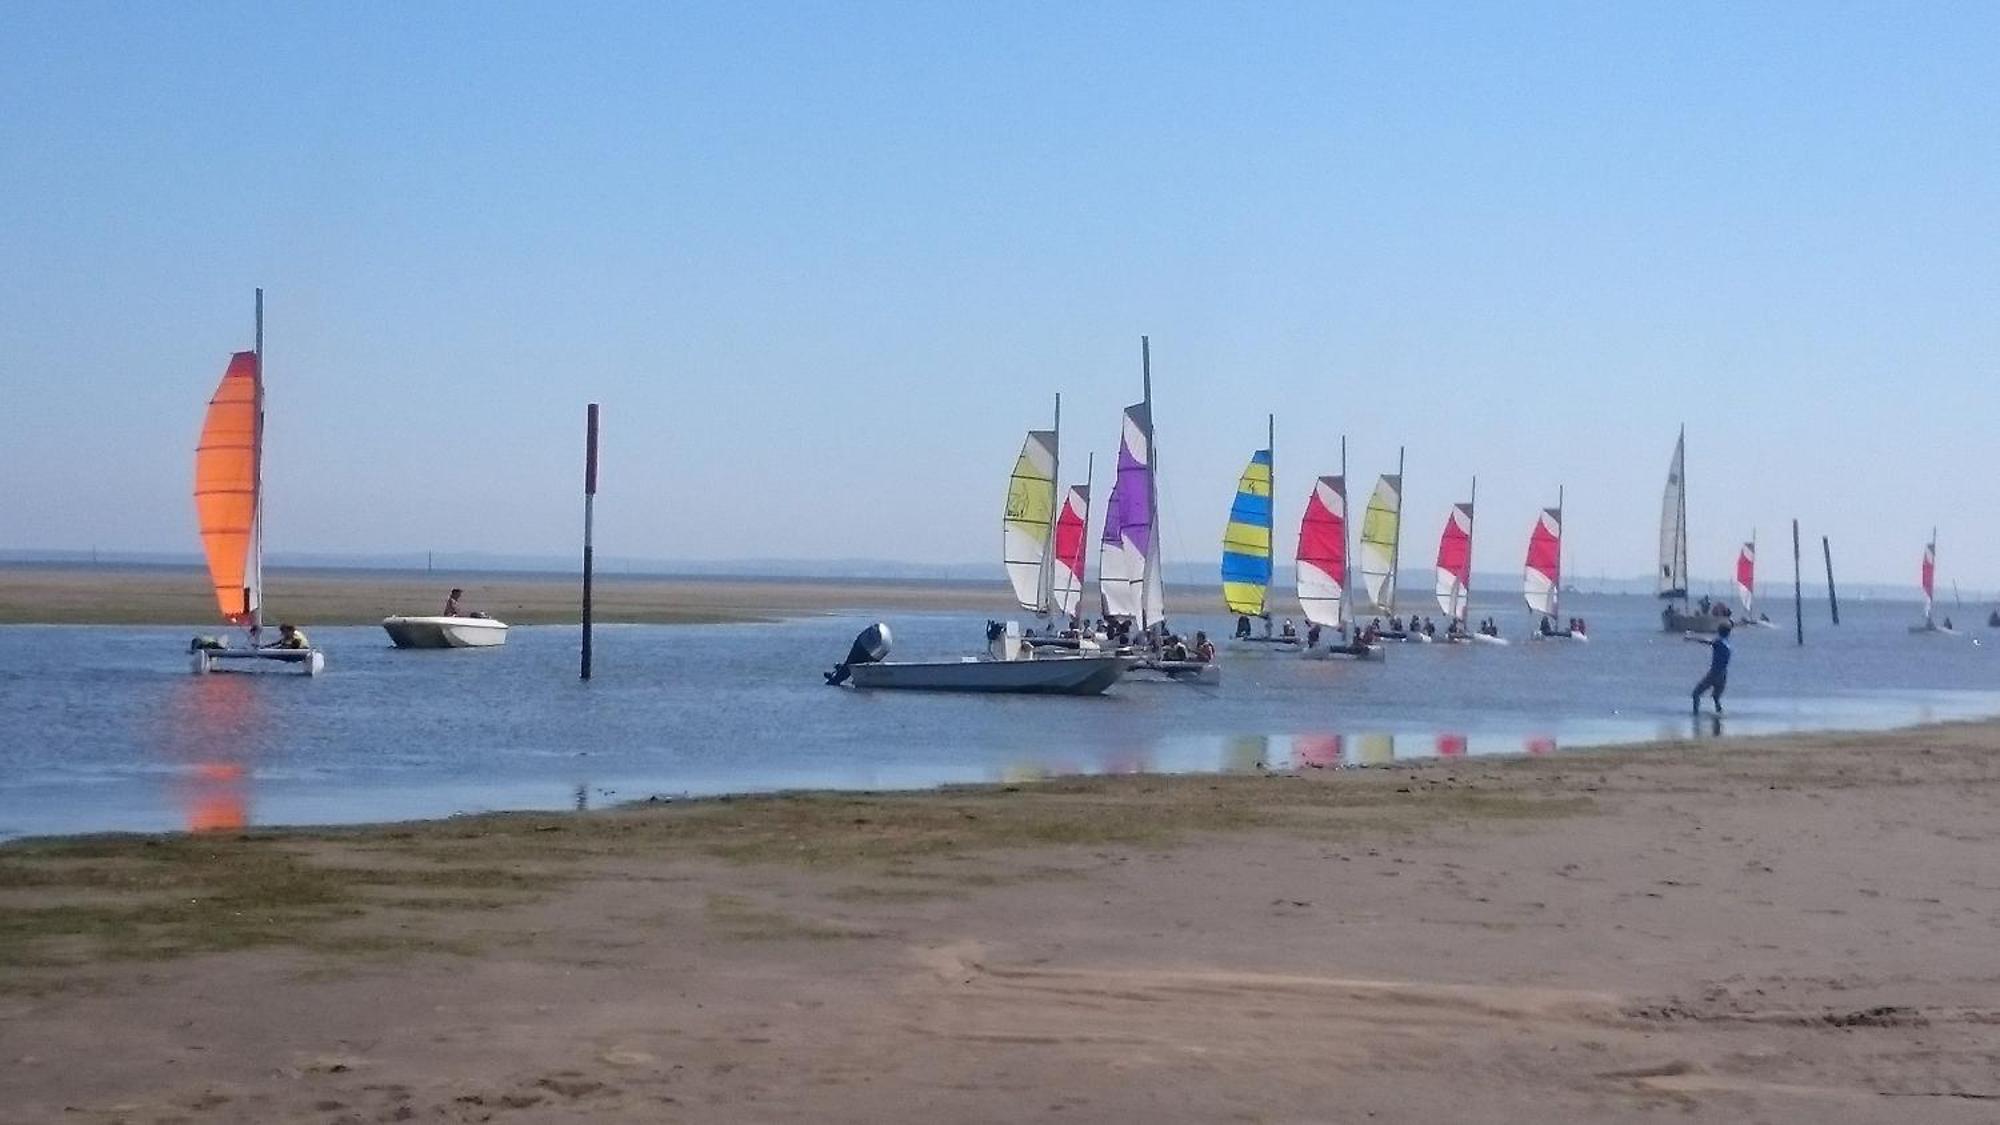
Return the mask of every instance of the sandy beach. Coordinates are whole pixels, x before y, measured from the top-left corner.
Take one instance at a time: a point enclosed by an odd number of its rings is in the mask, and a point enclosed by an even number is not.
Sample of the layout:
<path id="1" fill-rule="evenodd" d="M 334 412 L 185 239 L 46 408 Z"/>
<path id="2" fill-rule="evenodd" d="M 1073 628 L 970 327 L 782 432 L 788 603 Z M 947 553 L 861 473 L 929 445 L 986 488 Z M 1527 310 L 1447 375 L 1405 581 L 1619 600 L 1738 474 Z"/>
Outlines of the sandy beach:
<path id="1" fill-rule="evenodd" d="M 753 621 L 858 608 L 1005 612 L 1013 603 L 1002 582 L 633 577 L 601 574 L 595 582 L 595 617 L 603 623 L 708 623 Z M 400 572 L 271 569 L 267 574 L 265 603 L 272 616 L 306 626 L 372 624 L 393 613 L 436 614 L 453 584 L 466 589 L 465 605 L 517 624 L 575 623 L 579 618 L 580 577 L 554 574 L 480 574 L 465 576 Z M 196 568 L 0 566 L 0 624 L 113 624 L 215 627 L 216 609 L 206 574 Z"/>
<path id="2" fill-rule="evenodd" d="M 1607 752 L 1266 777 L 1118 777 L 904 795 L 812 795 L 640 806 L 595 814 L 522 814 L 363 829 L 24 842 L 0 851 L 0 1122 L 1062 1121 L 1991 1121 L 2000 1110 L 2000 876 L 2000 723 L 1863 735 L 1706 742 Z"/>

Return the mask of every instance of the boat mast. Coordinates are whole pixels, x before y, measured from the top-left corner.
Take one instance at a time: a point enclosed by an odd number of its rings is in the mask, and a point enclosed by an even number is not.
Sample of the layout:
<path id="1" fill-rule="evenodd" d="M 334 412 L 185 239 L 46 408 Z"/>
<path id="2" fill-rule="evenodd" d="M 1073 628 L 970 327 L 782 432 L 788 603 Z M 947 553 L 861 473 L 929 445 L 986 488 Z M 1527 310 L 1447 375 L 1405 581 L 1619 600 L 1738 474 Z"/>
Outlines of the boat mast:
<path id="1" fill-rule="evenodd" d="M 1560 617 L 1560 602 L 1564 577 L 1564 569 L 1562 564 L 1563 542 L 1566 537 L 1566 530 L 1564 508 L 1564 487 L 1559 484 L 1556 512 L 1558 525 L 1557 540 L 1558 549 L 1554 579 L 1553 597 L 1551 601 L 1552 617 Z"/>
<path id="2" fill-rule="evenodd" d="M 1398 460 L 1396 530 L 1392 542 L 1392 559 L 1388 579 L 1389 596 L 1384 611 L 1394 615 L 1396 597 L 1399 592 L 1399 567 L 1401 530 L 1404 514 L 1406 489 L 1404 479 L 1404 447 L 1399 446 Z"/>
<path id="3" fill-rule="evenodd" d="M 1681 608 L 1683 613 L 1688 612 L 1691 577 L 1688 570 L 1688 533 L 1686 513 L 1687 483 L 1685 465 L 1685 423 L 1680 428 L 1678 443 L 1680 450 L 1680 487 L 1678 493 L 1678 503 L 1676 549 L 1676 574 L 1682 591 Z"/>
<path id="4" fill-rule="evenodd" d="M 1164 574 L 1159 573 L 1162 553 L 1162 545 L 1158 498 L 1156 425 L 1153 418 L 1149 336 L 1142 335 L 1142 400 L 1146 411 L 1148 452 L 1147 461 L 1150 536 L 1144 575 L 1140 588 L 1139 615 L 1143 631 L 1150 631 L 1155 622 L 1149 620 L 1147 598 L 1151 584 L 1158 581 L 1161 592 L 1160 614 L 1164 617 Z"/>
<path id="5" fill-rule="evenodd" d="M 1351 565 L 1348 556 L 1348 541 L 1347 526 L 1349 519 L 1346 500 L 1347 442 L 1344 433 L 1341 437 L 1341 511 L 1342 543 L 1341 548 L 1342 572 L 1340 576 L 1341 598 L 1338 604 L 1336 627 L 1345 632 L 1348 616 L 1348 603 L 1352 596 L 1350 583 Z"/>
<path id="6" fill-rule="evenodd" d="M 1275 544 L 1278 525 L 1277 516 L 1277 480 L 1275 470 L 1275 413 L 1267 413 L 1267 452 L 1270 462 L 1268 466 L 1267 484 L 1269 504 L 1269 539 L 1266 549 L 1272 563 L 1272 581 L 1276 576 L 1276 557 Z M 1262 608 L 1266 617 L 1270 611 L 1268 582 L 1262 597 Z"/>
<path id="7" fill-rule="evenodd" d="M 1040 565 L 1037 614 L 1046 617 L 1053 615 L 1054 600 L 1053 589 L 1054 576 L 1055 528 L 1060 521 L 1061 509 L 1066 503 L 1060 472 L 1061 418 L 1061 397 L 1059 391 L 1055 394 L 1054 417 L 1054 448 L 1052 452 L 1050 491 L 1050 522 Z"/>
<path id="8" fill-rule="evenodd" d="M 263 352 L 263 290 L 259 286 L 255 291 L 254 333 L 253 347 L 256 374 L 255 395 L 255 417 L 252 485 L 255 498 L 253 513 L 251 589 L 245 591 L 250 607 L 250 633 L 253 645 L 261 638 L 262 620 L 262 567 L 264 522 L 261 477 L 265 419 L 265 402 Z"/>
<path id="9" fill-rule="evenodd" d="M 1467 507 L 1468 515 L 1467 570 L 1463 599 L 1458 617 L 1461 622 L 1469 618 L 1471 581 L 1473 573 L 1473 551 L 1475 538 L 1477 479 L 1475 474 L 1472 479 L 1470 496 Z"/>

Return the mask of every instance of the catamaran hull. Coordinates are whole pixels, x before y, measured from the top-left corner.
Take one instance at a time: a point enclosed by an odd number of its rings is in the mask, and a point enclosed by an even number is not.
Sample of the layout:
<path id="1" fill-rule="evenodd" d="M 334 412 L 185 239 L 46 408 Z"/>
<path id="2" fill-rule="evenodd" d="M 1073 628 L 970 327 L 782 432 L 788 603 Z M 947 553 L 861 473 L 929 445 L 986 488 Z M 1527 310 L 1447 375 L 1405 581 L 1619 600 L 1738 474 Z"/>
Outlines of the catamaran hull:
<path id="1" fill-rule="evenodd" d="M 197 674 L 228 672 L 284 672 L 314 676 L 321 674 L 325 665 L 323 653 L 316 649 L 197 649 L 191 653 L 191 671 Z"/>
<path id="2" fill-rule="evenodd" d="M 382 625 L 396 648 L 429 649 L 495 647 L 505 644 L 508 628 L 506 624 L 489 618 L 392 616 L 383 620 Z"/>
<path id="3" fill-rule="evenodd" d="M 1135 680 L 1151 679 L 1157 682 L 1166 682 L 1213 686 L 1220 685 L 1222 677 L 1220 665 L 1212 662 L 1180 661 L 1169 661 L 1145 659 L 1135 664 L 1132 669 Z"/>
<path id="4" fill-rule="evenodd" d="M 1909 632 L 1915 635 L 1960 636 L 1958 629 L 1928 623 L 1909 626 Z"/>
<path id="5" fill-rule="evenodd" d="M 859 689 L 989 693 L 1081 695 L 1101 695 L 1124 676 L 1130 666 L 1130 659 L 1118 656 L 1081 656 L 1017 660 L 969 660 L 946 662 L 891 662 L 852 665 L 851 680 Z"/>
<path id="6" fill-rule="evenodd" d="M 1300 651 L 1303 647 L 1303 639 L 1296 637 L 1289 638 L 1280 636 L 1264 637 L 1234 637 L 1226 644 L 1230 651 L 1247 654 L 1262 653 L 1288 653 Z"/>
<path id="7" fill-rule="evenodd" d="M 1348 660 L 1378 662 L 1386 662 L 1386 649 L 1379 645 L 1372 645 L 1357 650 L 1347 646 L 1310 648 L 1302 654 L 1304 659 L 1313 660 Z"/>

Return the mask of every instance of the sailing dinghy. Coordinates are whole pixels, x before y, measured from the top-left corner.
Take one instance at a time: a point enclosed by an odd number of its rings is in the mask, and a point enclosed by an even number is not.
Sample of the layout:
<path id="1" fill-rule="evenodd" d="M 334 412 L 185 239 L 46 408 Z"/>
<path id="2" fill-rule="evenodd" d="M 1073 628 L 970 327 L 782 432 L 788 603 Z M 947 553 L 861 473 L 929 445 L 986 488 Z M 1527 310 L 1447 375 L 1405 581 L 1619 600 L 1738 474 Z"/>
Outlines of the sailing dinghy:
<path id="1" fill-rule="evenodd" d="M 1757 556 L 1756 539 L 1754 529 L 1752 537 L 1741 545 L 1736 565 L 1735 587 L 1741 611 L 1737 624 L 1741 626 L 1765 628 L 1775 628 L 1768 615 L 1755 613 L 1756 564 Z"/>
<path id="2" fill-rule="evenodd" d="M 1505 644 L 1504 638 L 1472 633 L 1468 617 L 1476 495 L 1476 477 L 1472 485 L 1471 497 L 1466 503 L 1453 505 L 1441 533 L 1436 566 L 1436 599 L 1448 623 L 1442 640 L 1456 644 L 1482 643 Z"/>
<path id="3" fill-rule="evenodd" d="M 1529 540 L 1524 570 L 1523 593 L 1528 609 L 1539 618 L 1538 626 L 1530 632 L 1531 639 L 1588 641 L 1588 636 L 1554 624 L 1559 618 L 1562 581 L 1563 493 L 1559 487 L 1557 507 L 1543 509 L 1538 516 Z"/>
<path id="4" fill-rule="evenodd" d="M 207 566 L 221 615 L 231 624 L 245 628 L 247 645 L 240 648 L 214 638 L 199 637 L 190 645 L 191 669 L 199 675 L 218 671 L 291 671 L 313 676 L 324 670 L 324 653 L 312 647 L 267 647 L 263 645 L 262 558 L 262 457 L 264 441 L 264 384 L 262 376 L 263 292 L 256 290 L 254 350 L 233 354 L 207 409 L 196 452 L 194 497 Z"/>
<path id="5" fill-rule="evenodd" d="M 1273 571 L 1273 546 L 1275 469 L 1274 460 L 1274 417 L 1267 416 L 1267 448 L 1255 451 L 1241 477 L 1224 533 L 1221 572 L 1225 608 L 1238 619 L 1230 647 L 1246 651 L 1299 650 L 1303 641 L 1295 632 L 1273 635 L 1267 597 Z M 1250 621 L 1255 618 L 1263 621 L 1262 635 L 1252 635 Z"/>
<path id="6" fill-rule="evenodd" d="M 1689 604 L 1688 543 L 1685 479 L 1685 430 L 1682 426 L 1671 462 L 1664 492 L 1659 547 L 1658 597 L 1666 601 L 1661 614 L 1663 630 L 1677 633 L 1714 633 L 1729 619 L 1727 607 L 1717 606 L 1715 611 L 1694 611 Z"/>
<path id="7" fill-rule="evenodd" d="M 1363 516 L 1359 547 L 1360 569 L 1368 612 L 1394 617 L 1400 557 L 1401 504 L 1403 487 L 1404 452 L 1399 449 L 1397 474 L 1385 474 L 1378 479 Z M 1428 641 L 1420 631 L 1396 629 L 1384 622 L 1378 625 L 1378 635 L 1383 641 Z"/>
<path id="8" fill-rule="evenodd" d="M 1936 556 L 1936 532 L 1934 528 L 1932 535 L 1924 550 L 1920 571 L 1920 584 L 1923 596 L 1924 622 L 1909 627 L 1912 634 L 1921 634 L 1955 636 L 1959 634 L 1948 617 L 1942 625 L 1936 621 L 1934 615 Z"/>
<path id="9" fill-rule="evenodd" d="M 1346 614 L 1348 585 L 1346 468 L 1345 441 L 1343 437 L 1341 475 L 1318 477 L 1302 516 L 1297 558 L 1297 595 L 1310 631 L 1333 630 L 1340 640 L 1323 645 L 1309 645 L 1304 655 L 1309 659 L 1343 658 L 1382 661 L 1386 650 L 1380 645 L 1363 644 L 1350 633 Z"/>

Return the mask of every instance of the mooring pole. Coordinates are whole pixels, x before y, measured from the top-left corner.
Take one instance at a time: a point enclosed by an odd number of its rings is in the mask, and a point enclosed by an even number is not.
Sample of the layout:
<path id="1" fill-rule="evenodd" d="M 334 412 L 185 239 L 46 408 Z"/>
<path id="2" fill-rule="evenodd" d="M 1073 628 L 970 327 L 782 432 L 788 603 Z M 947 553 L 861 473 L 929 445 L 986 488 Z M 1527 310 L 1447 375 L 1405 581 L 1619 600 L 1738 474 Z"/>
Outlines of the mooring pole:
<path id="1" fill-rule="evenodd" d="M 598 448 L 599 444 L 599 404 L 591 403 L 587 405 L 584 502 L 583 578 L 581 614 L 582 627 L 581 678 L 588 681 L 592 674 L 593 548 L 594 514 L 594 499 L 597 489 Z"/>
<path id="2" fill-rule="evenodd" d="M 1822 536 L 1822 543 L 1827 582 L 1827 587 L 1832 622 L 1836 627 L 1840 622 L 1840 618 L 1830 550 L 1830 541 L 1828 537 Z"/>
<path id="3" fill-rule="evenodd" d="M 1795 624 L 1797 645 L 1804 645 L 1803 616 L 1802 571 L 1799 523 L 1795 518 L 1792 522 L 1792 537 L 1794 552 L 1795 586 Z"/>

